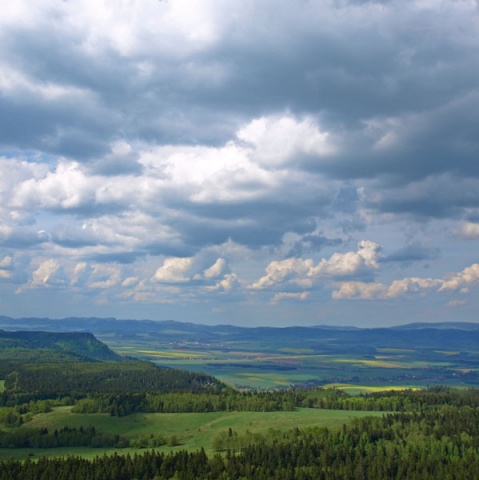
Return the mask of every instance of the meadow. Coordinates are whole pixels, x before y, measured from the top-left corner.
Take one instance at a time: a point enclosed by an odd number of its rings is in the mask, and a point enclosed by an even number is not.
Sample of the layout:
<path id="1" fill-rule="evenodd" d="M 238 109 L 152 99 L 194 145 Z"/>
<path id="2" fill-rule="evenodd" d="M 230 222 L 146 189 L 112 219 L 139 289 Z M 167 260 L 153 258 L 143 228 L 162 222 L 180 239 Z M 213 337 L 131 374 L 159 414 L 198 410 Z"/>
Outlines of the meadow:
<path id="1" fill-rule="evenodd" d="M 50 431 L 59 430 L 64 427 L 86 428 L 93 425 L 100 432 L 123 436 L 130 440 L 147 435 L 162 435 L 171 443 L 154 449 L 166 452 L 180 450 L 195 451 L 203 447 L 208 454 L 216 453 L 212 443 L 218 435 L 231 429 L 240 435 L 248 432 L 268 436 L 272 430 L 279 431 L 317 426 L 336 430 L 356 418 L 381 415 L 381 412 L 369 412 L 299 408 L 293 411 L 283 412 L 227 412 L 164 414 L 134 414 L 124 417 L 115 417 L 105 414 L 76 414 L 71 412 L 71 406 L 55 407 L 52 412 L 36 415 L 20 428 L 46 428 Z M 124 448 L 125 449 L 78 447 L 65 447 L 46 449 L 0 449 L 0 460 L 12 458 L 19 459 L 73 455 L 79 455 L 86 458 L 90 458 L 107 453 L 117 452 L 123 454 L 141 453 L 142 449 Z M 171 445 L 173 438 L 175 445 Z"/>

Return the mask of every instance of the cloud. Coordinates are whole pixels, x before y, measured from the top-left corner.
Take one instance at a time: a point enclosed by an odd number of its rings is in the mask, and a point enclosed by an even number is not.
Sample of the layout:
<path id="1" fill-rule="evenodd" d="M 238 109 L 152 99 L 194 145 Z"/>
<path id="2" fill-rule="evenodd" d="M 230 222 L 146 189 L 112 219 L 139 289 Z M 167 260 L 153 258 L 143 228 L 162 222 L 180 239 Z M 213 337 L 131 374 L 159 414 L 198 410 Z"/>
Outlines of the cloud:
<path id="1" fill-rule="evenodd" d="M 14 197 L 9 203 L 15 208 L 31 208 L 58 209 L 77 209 L 86 203 L 92 201 L 94 196 L 94 183 L 84 175 L 77 163 L 63 160 L 59 162 L 54 172 L 45 172 L 43 178 L 35 179 L 31 178 L 18 185 Z"/>
<path id="2" fill-rule="evenodd" d="M 77 284 L 80 278 L 87 268 L 87 263 L 85 262 L 81 262 L 77 264 L 74 267 L 73 273 L 70 280 L 70 286 L 73 287 Z"/>
<path id="3" fill-rule="evenodd" d="M 50 242 L 69 249 L 83 249 L 86 256 L 100 260 L 107 245 L 112 255 L 144 256 L 147 252 L 155 254 L 159 246 L 166 253 L 194 254 L 198 244 L 226 242 L 230 239 L 244 244 L 261 245 L 280 242 L 285 230 L 305 234 L 314 229 L 314 216 L 331 208 L 340 185 L 294 168 L 271 171 L 256 160 L 256 147 L 247 146 L 232 140 L 219 147 L 162 146 L 158 147 L 143 146 L 135 155 L 136 170 L 126 170 L 119 164 L 116 174 L 66 159 L 60 159 L 57 164 L 29 167 L 23 176 L 9 186 L 10 193 L 4 197 L 5 205 L 19 214 L 28 214 L 38 219 L 47 214 L 68 219 L 43 227 Z M 276 123 L 283 123 L 292 129 L 289 136 L 298 148 L 301 143 L 309 141 L 302 128 L 313 128 L 313 120 L 284 116 L 263 120 L 274 129 Z M 114 155 L 131 155 L 131 146 L 122 141 L 111 146 Z M 22 165 L 21 161 L 10 160 L 10 169 Z M 30 242 L 44 242 L 44 237 L 36 238 L 31 235 Z M 281 199 L 284 189 L 291 193 L 287 198 Z M 316 241 L 312 235 L 308 242 Z M 78 217 L 87 219 L 80 223 Z"/>
<path id="4" fill-rule="evenodd" d="M 6 279 L 10 278 L 12 274 L 11 275 L 10 269 L 11 269 L 13 265 L 13 261 L 12 257 L 8 256 L 6 256 L 1 259 L 0 260 L 0 279 Z"/>
<path id="5" fill-rule="evenodd" d="M 436 248 L 428 247 L 423 245 L 419 242 L 415 241 L 384 257 L 381 261 L 384 262 L 409 262 L 420 261 L 438 258 L 439 254 L 439 250 Z"/>
<path id="6" fill-rule="evenodd" d="M 361 190 L 363 203 L 362 207 L 371 211 L 394 215 L 415 217 L 423 221 L 431 219 L 451 218 L 455 219 L 462 216 L 468 210 L 479 206 L 479 194 L 476 189 L 477 177 L 468 177 L 466 173 L 463 178 L 451 173 L 437 175 L 432 175 L 424 179 L 411 181 L 405 185 L 387 180 L 376 180 L 370 183 L 366 182 Z M 437 191 L 441 191 L 441 195 L 437 195 Z"/>
<path id="7" fill-rule="evenodd" d="M 322 132 L 313 118 L 306 117 L 299 122 L 289 115 L 280 117 L 262 117 L 254 120 L 239 130 L 237 134 L 238 138 L 254 147 L 253 160 L 261 165 L 271 168 L 277 168 L 284 167 L 288 162 L 297 161 L 305 156 L 318 158 L 325 156 L 332 155 L 336 149 L 328 140 L 328 132 Z"/>
<path id="8" fill-rule="evenodd" d="M 454 291 L 459 290 L 464 293 L 468 292 L 470 287 L 479 283 L 479 264 L 473 264 L 462 271 L 451 276 L 448 279 L 444 280 L 440 289 L 442 291 Z"/>
<path id="9" fill-rule="evenodd" d="M 466 302 L 463 300 L 454 300 L 449 302 L 448 302 L 446 306 L 450 308 L 454 308 L 457 307 L 464 305 Z"/>
<path id="10" fill-rule="evenodd" d="M 479 238 L 479 223 L 473 222 L 464 222 L 461 227 L 458 233 L 462 236 L 466 238 L 473 239 Z"/>
<path id="11" fill-rule="evenodd" d="M 0 223 L 0 241 L 4 247 L 12 247 L 16 249 L 27 249 L 39 244 L 45 243 L 48 239 L 46 233 L 43 231 L 36 231 L 30 227 L 2 225 Z"/>
<path id="12" fill-rule="evenodd" d="M 240 284 L 237 275 L 233 273 L 225 274 L 222 279 L 217 281 L 215 285 L 204 287 L 208 291 L 217 291 L 228 292 L 239 288 Z"/>
<path id="13" fill-rule="evenodd" d="M 190 270 L 193 264 L 193 258 L 169 258 L 164 261 L 162 266 L 157 269 L 152 279 L 153 282 L 168 283 L 184 283 L 190 281 Z"/>
<path id="14" fill-rule="evenodd" d="M 137 284 L 139 279 L 137 278 L 139 277 L 129 277 L 124 280 L 123 281 L 121 285 L 124 287 L 129 288 Z"/>
<path id="15" fill-rule="evenodd" d="M 462 271 L 448 276 L 449 277 L 436 279 L 430 278 L 406 278 L 394 281 L 389 285 L 378 283 L 370 283 L 353 281 L 341 283 L 338 289 L 332 292 L 332 298 L 336 300 L 352 299 L 373 300 L 379 299 L 383 300 L 403 297 L 407 294 L 422 294 L 432 291 L 440 292 L 453 291 L 459 291 L 462 293 L 468 293 L 471 288 L 479 285 L 479 264 L 473 264 Z"/>
<path id="16" fill-rule="evenodd" d="M 300 301 L 306 300 L 309 296 L 309 292 L 294 293 L 290 292 L 282 292 L 274 295 L 273 299 L 272 299 L 271 303 L 275 304 L 280 302 L 284 300 L 302 300 Z"/>
<path id="17" fill-rule="evenodd" d="M 44 313 L 53 303 L 50 296 L 61 289 L 64 308 L 95 311 L 98 298 L 123 315 L 128 304 L 132 316 L 158 313 L 149 304 L 192 306 L 183 312 L 204 319 L 213 309 L 207 302 L 234 302 L 237 313 L 250 301 L 265 308 L 247 317 L 262 322 L 282 302 L 293 301 L 298 317 L 317 320 L 314 304 L 334 283 L 334 298 L 399 299 L 421 294 L 460 295 L 474 284 L 475 272 L 463 268 L 477 261 L 479 194 L 479 97 L 476 78 L 479 65 L 479 16 L 476 2 L 335 1 L 331 2 L 197 0 L 194 10 L 186 0 L 163 1 L 45 0 L 34 4 L 21 0 L 4 5 L 0 19 L 0 258 L 12 258 L 10 266 L 0 266 L 2 295 L 6 298 L 21 284 L 17 301 L 22 309 L 33 288 L 46 287 Z M 440 276 L 445 271 L 460 272 L 447 277 Z M 425 265 L 431 278 L 422 278 Z M 177 315 L 173 307 L 164 314 Z"/>
<path id="18" fill-rule="evenodd" d="M 203 275 L 205 279 L 212 279 L 217 277 L 220 276 L 225 269 L 226 267 L 226 261 L 222 258 L 218 258 L 215 263 L 203 272 Z"/>
<path id="19" fill-rule="evenodd" d="M 250 286 L 251 289 L 260 290 L 281 284 L 289 281 L 295 283 L 301 283 L 307 285 L 311 285 L 311 280 L 307 278 L 311 270 L 314 266 L 313 260 L 309 259 L 306 260 L 294 258 L 290 258 L 285 260 L 272 262 L 265 268 L 266 274 Z"/>
<path id="20" fill-rule="evenodd" d="M 287 255 L 295 257 L 304 256 L 306 253 L 318 251 L 326 247 L 334 247 L 340 245 L 343 241 L 339 238 L 329 238 L 318 233 L 307 234 L 302 236 L 296 235 L 293 238 L 288 244 L 291 247 Z"/>
<path id="21" fill-rule="evenodd" d="M 358 245 L 358 252 L 335 253 L 328 259 L 323 259 L 315 265 L 313 259 L 305 259 L 291 258 L 284 260 L 271 262 L 265 270 L 267 274 L 249 286 L 254 290 L 261 290 L 266 288 L 277 287 L 286 284 L 296 285 L 305 288 L 311 288 L 316 281 L 321 278 L 335 278 L 355 276 L 368 275 L 378 267 L 378 257 L 381 247 L 373 242 L 369 241 L 361 241 Z"/>
<path id="22" fill-rule="evenodd" d="M 381 298 L 383 299 L 388 290 L 387 286 L 377 283 L 368 283 L 356 281 L 350 281 L 348 282 L 344 282 L 340 284 L 340 288 L 332 293 L 332 298 L 336 300 L 351 299 L 360 299 L 367 300 Z"/>
<path id="23" fill-rule="evenodd" d="M 60 270 L 60 264 L 58 260 L 54 259 L 47 259 L 42 261 L 37 268 L 33 271 L 31 275 L 31 279 L 29 283 L 17 289 L 16 293 L 19 294 L 26 290 L 26 289 L 30 289 L 49 286 L 56 273 Z"/>
<path id="24" fill-rule="evenodd" d="M 121 282 L 121 273 L 120 269 L 116 266 L 110 265 L 106 265 L 96 264 L 92 266 L 92 272 L 89 283 L 88 282 L 88 287 L 94 289 L 107 289 L 113 287 Z"/>

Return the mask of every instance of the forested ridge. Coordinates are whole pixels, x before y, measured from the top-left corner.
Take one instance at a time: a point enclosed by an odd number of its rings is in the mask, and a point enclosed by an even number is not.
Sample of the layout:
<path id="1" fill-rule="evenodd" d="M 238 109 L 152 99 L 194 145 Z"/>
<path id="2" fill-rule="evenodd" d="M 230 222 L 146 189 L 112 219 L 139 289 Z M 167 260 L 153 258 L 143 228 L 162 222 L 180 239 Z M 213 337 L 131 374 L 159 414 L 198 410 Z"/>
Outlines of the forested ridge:
<path id="1" fill-rule="evenodd" d="M 0 330 L 0 359 L 2 363 L 18 363 L 19 359 L 25 363 L 25 358 L 17 356 L 20 353 L 25 355 L 28 351 L 38 353 L 39 350 L 51 355 L 50 359 L 45 356 L 29 356 L 33 363 L 42 363 L 45 361 L 50 364 L 60 354 L 64 361 L 66 357 L 71 357 L 70 362 L 81 361 L 111 361 L 120 362 L 125 359 L 109 349 L 107 345 L 98 340 L 92 333 L 84 332 L 57 332 L 27 331 L 12 331 L 12 332 Z"/>
<path id="2" fill-rule="evenodd" d="M 193 373 L 185 371 L 160 368 L 149 362 L 139 361 L 130 361 L 119 363 L 104 362 L 100 363 L 84 363 L 72 364 L 65 368 L 62 364 L 18 365 L 15 369 L 5 376 L 5 395 L 28 396 L 39 398 L 56 398 L 64 396 L 70 396 L 74 398 L 81 398 L 90 393 L 122 393 L 187 391 L 191 392 L 226 387 L 212 377 L 199 373 Z"/>
<path id="3" fill-rule="evenodd" d="M 220 390 L 226 387 L 213 377 L 208 375 L 159 367 L 150 362 L 121 357 L 112 351 L 90 333 L 79 332 L 71 333 L 36 332 L 10 332 L 0 331 L 0 379 L 4 379 L 4 391 L 0 393 L 0 406 L 13 406 L 32 401 L 47 400 L 58 400 L 67 397 L 71 403 L 90 395 L 116 395 L 125 393 L 132 394 L 150 392 L 195 392 Z"/>

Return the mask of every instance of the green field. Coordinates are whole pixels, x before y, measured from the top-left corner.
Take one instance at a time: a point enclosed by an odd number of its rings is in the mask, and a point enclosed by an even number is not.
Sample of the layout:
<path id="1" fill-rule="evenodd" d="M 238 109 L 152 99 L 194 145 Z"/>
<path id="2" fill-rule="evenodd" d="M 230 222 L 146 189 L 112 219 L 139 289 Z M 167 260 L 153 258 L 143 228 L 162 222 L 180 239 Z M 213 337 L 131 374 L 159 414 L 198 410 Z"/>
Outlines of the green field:
<path id="1" fill-rule="evenodd" d="M 466 385 L 457 373 L 463 374 L 472 371 L 463 369 L 460 362 L 466 354 L 470 359 L 474 352 L 468 352 L 462 355 L 455 351 L 424 349 L 407 349 L 380 347 L 375 348 L 367 355 L 352 352 L 348 354 L 319 353 L 312 348 L 300 347 L 295 348 L 269 345 L 267 351 L 257 349 L 257 345 L 244 342 L 220 349 L 208 344 L 202 351 L 200 344 L 177 346 L 168 346 L 148 342 L 145 338 L 145 343 L 114 343 L 110 345 L 117 353 L 134 356 L 151 361 L 162 367 L 183 369 L 212 375 L 228 385 L 241 389 L 263 389 L 332 384 L 341 384 L 364 387 L 403 388 L 409 386 L 417 386 L 422 387 L 433 384 Z"/>
<path id="2" fill-rule="evenodd" d="M 147 434 L 161 435 L 166 438 L 175 436 L 180 444 L 175 447 L 164 446 L 157 450 L 169 451 L 183 449 L 194 451 L 203 447 L 207 453 L 214 453 L 212 445 L 215 437 L 221 432 L 231 428 L 239 434 L 248 432 L 261 434 L 266 436 L 271 429 L 283 431 L 298 427 L 302 428 L 316 426 L 321 426 L 336 429 L 358 417 L 374 415 L 381 415 L 381 413 L 337 410 L 327 410 L 302 408 L 289 412 L 228 412 L 165 414 L 133 414 L 126 417 L 114 417 L 104 414 L 95 414 L 87 415 L 70 413 L 71 407 L 58 407 L 49 413 L 36 415 L 32 420 L 20 428 L 35 428 L 46 427 L 50 431 L 64 427 L 88 427 L 93 425 L 100 432 L 117 434 L 130 439 Z M 138 452 L 142 450 L 128 448 L 119 450 L 111 449 L 85 448 L 73 448 L 37 449 L 0 449 L 0 460 L 11 458 L 26 458 L 30 455 L 39 456 L 79 455 L 89 457 L 117 451 L 124 454 Z"/>

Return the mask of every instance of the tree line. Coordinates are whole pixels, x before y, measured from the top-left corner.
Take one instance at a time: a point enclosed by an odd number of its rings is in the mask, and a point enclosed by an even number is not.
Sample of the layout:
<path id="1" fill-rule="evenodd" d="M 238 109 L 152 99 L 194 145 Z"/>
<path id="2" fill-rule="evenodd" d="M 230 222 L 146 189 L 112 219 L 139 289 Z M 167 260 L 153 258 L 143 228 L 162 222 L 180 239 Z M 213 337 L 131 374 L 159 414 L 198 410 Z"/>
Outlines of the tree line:
<path id="1" fill-rule="evenodd" d="M 6 375 L 4 385 L 5 391 L 0 393 L 0 406 L 7 406 L 34 400 L 56 399 L 64 397 L 69 397 L 74 399 L 83 398 L 88 394 L 119 394 L 125 392 L 133 393 L 150 392 L 182 392 L 221 391 L 226 386 L 213 377 L 204 374 L 163 368 L 158 367 L 150 362 L 136 361 L 128 361 L 119 363 L 111 362 L 85 363 L 72 363 L 66 368 L 61 364 L 31 364 L 17 365 L 13 371 Z"/>
<path id="2" fill-rule="evenodd" d="M 129 446 L 129 442 L 126 438 L 116 435 L 105 433 L 98 433 L 94 426 L 84 428 L 66 427 L 49 432 L 46 427 L 29 429 L 25 428 L 8 431 L 0 431 L 0 448 L 47 448 L 70 447 L 82 447 L 107 448 L 109 447 L 122 448 Z"/>

